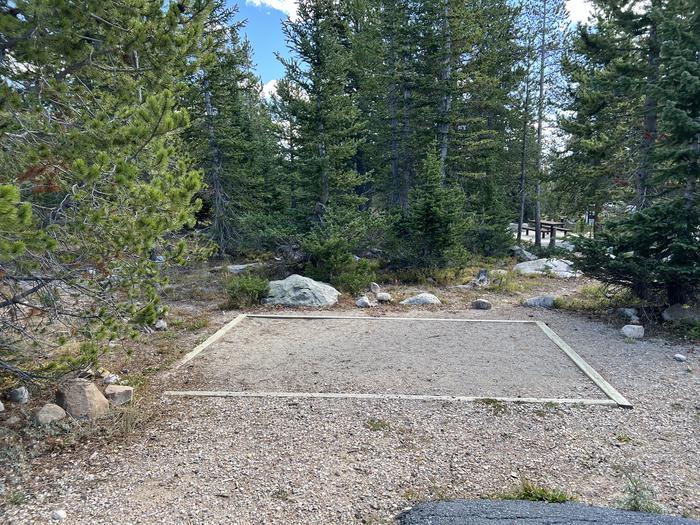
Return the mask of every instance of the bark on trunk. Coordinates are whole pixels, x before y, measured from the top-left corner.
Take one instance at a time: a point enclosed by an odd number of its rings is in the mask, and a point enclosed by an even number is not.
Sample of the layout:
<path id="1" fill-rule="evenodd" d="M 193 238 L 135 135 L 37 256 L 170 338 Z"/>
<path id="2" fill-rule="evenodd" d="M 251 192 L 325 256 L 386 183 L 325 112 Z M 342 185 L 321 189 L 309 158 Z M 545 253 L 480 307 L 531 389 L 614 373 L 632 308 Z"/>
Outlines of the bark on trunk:
<path id="1" fill-rule="evenodd" d="M 519 188 L 520 210 L 518 221 L 517 241 L 520 242 L 522 239 L 522 230 L 525 219 L 526 197 L 526 182 L 527 160 L 527 144 L 528 130 L 530 123 L 529 113 L 530 99 L 530 62 L 528 58 L 526 73 L 526 88 L 523 112 L 523 121 L 521 145 L 521 152 L 520 173 Z"/>
<path id="2" fill-rule="evenodd" d="M 536 191 L 535 230 L 535 246 L 541 248 L 542 235 L 541 226 L 541 183 L 539 179 L 542 171 L 543 143 L 543 130 L 545 106 L 545 77 L 546 55 L 547 12 L 547 0 L 544 0 L 542 6 L 542 20 L 540 33 L 539 66 L 539 93 L 538 106 L 537 129 L 537 173 L 538 179 Z"/>

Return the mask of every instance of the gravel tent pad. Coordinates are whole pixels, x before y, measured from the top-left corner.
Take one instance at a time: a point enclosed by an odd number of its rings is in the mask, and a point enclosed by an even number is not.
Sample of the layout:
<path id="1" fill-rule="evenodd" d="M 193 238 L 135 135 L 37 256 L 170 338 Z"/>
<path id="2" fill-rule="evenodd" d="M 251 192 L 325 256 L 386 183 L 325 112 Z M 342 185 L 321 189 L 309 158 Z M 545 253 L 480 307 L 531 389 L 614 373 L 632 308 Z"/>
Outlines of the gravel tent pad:
<path id="1" fill-rule="evenodd" d="M 292 393 L 356 395 L 452 396 L 490 398 L 593 400 L 604 402 L 607 396 L 544 331 L 549 329 L 534 322 L 467 321 L 430 319 L 314 318 L 290 317 L 282 318 L 250 316 L 238 323 L 207 348 L 189 366 L 190 387 L 196 385 L 196 391 L 215 393 Z"/>

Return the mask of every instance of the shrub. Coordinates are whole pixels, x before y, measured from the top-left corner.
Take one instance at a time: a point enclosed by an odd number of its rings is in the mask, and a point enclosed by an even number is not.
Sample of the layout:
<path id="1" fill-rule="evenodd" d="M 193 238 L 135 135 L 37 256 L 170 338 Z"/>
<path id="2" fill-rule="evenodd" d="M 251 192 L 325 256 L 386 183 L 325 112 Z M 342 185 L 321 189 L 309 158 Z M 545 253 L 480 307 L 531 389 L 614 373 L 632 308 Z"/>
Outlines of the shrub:
<path id="1" fill-rule="evenodd" d="M 629 474 L 626 474 L 627 479 L 627 483 L 624 490 L 624 496 L 618 505 L 621 509 L 638 512 L 653 513 L 662 514 L 664 509 L 653 500 L 653 492 L 639 479 Z"/>
<path id="2" fill-rule="evenodd" d="M 526 479 L 522 479 L 519 486 L 508 492 L 500 494 L 496 499 L 516 500 L 539 501 L 553 503 L 566 503 L 575 499 L 562 490 L 546 488 Z"/>
<path id="3" fill-rule="evenodd" d="M 595 239 L 577 238 L 575 243 L 583 255 L 576 263 L 577 268 L 589 276 L 607 283 L 629 286 L 639 298 L 646 300 L 657 298 L 664 293 L 671 304 L 679 303 L 684 304 L 694 297 L 700 285 L 700 208 L 687 209 L 680 201 L 663 201 L 655 204 L 649 208 L 635 212 L 628 217 L 612 223 Z"/>
<path id="4" fill-rule="evenodd" d="M 260 304 L 267 295 L 269 290 L 269 281 L 254 275 L 240 275 L 229 280 L 226 286 L 228 298 L 227 308 L 237 309 Z"/>

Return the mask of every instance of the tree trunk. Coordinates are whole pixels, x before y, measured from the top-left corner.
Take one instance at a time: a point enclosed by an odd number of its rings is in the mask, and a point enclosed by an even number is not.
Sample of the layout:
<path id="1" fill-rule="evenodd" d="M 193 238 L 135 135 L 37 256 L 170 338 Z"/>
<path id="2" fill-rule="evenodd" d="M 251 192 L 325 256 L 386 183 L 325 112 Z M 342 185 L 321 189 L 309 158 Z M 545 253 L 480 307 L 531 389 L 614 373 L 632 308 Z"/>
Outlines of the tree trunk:
<path id="1" fill-rule="evenodd" d="M 441 117 L 441 121 L 438 126 L 438 139 L 440 150 L 439 154 L 440 164 L 440 177 L 444 182 L 446 171 L 446 164 L 448 155 L 449 137 L 449 116 L 452 104 L 451 88 L 450 83 L 452 76 L 452 38 L 449 18 L 450 14 L 449 7 L 449 0 L 444 0 L 444 18 L 445 56 L 443 60 L 443 67 L 441 77 L 444 92 L 442 100 L 440 113 Z"/>
<path id="2" fill-rule="evenodd" d="M 526 195 L 527 148 L 528 129 L 530 124 L 529 112 L 530 100 L 530 61 L 528 58 L 526 73 L 526 88 L 523 112 L 523 121 L 521 145 L 520 179 L 519 184 L 520 211 L 518 221 L 517 241 L 521 243 L 523 225 L 525 221 Z"/>
<path id="3" fill-rule="evenodd" d="M 547 13 L 547 0 L 543 0 L 542 5 L 542 17 L 540 34 L 539 65 L 539 93 L 537 117 L 537 176 L 535 222 L 535 246 L 541 248 L 542 235 L 541 226 L 541 184 L 540 179 L 542 170 L 543 144 L 543 131 L 545 106 L 545 78 L 546 56 Z"/>
<path id="4" fill-rule="evenodd" d="M 644 105 L 644 132 L 640 146 L 641 155 L 639 168 L 637 174 L 637 205 L 638 209 L 646 208 L 649 204 L 648 194 L 649 190 L 649 180 L 653 161 L 651 157 L 653 146 L 656 140 L 657 132 L 657 101 L 651 89 L 647 88 Z M 658 79 L 659 71 L 659 49 L 657 39 L 656 25 L 652 23 L 649 33 L 649 50 L 648 59 L 649 75 L 647 79 L 648 85 L 655 85 Z"/>
<path id="5" fill-rule="evenodd" d="M 408 209 L 409 205 L 409 195 L 412 176 L 412 161 L 411 146 L 409 142 L 411 129 L 410 112 L 410 102 L 411 92 L 408 86 L 404 84 L 403 91 L 403 112 L 402 135 L 402 151 L 403 167 L 401 170 L 401 179 L 400 204 L 403 209 Z"/>

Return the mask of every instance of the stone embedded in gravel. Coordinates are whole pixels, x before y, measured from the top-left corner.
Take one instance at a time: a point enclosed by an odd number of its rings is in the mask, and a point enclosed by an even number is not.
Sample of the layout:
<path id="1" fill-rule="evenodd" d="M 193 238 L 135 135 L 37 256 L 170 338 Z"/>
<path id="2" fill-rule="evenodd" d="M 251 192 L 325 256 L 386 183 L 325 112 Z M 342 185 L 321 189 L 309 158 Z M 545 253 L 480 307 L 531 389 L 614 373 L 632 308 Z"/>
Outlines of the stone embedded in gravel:
<path id="1" fill-rule="evenodd" d="M 4 409 L 4 405 L 1 400 L 0 403 L 0 412 L 4 412 L 5 408 Z"/>
<path id="2" fill-rule="evenodd" d="M 372 282 L 370 286 L 370 291 L 376 295 L 380 293 L 381 293 L 381 289 L 380 285 L 374 282 Z"/>
<path id="3" fill-rule="evenodd" d="M 421 293 L 400 302 L 400 304 L 405 305 L 411 305 L 415 306 L 426 305 L 438 305 L 442 304 L 440 300 L 435 295 L 428 293 Z"/>
<path id="4" fill-rule="evenodd" d="M 681 354 L 675 354 L 673 359 L 679 362 L 685 362 L 687 361 L 687 357 L 685 355 Z"/>
<path id="5" fill-rule="evenodd" d="M 8 399 L 15 403 L 21 404 L 25 404 L 29 401 L 30 397 L 28 389 L 24 386 L 22 386 L 17 388 L 10 390 L 8 394 Z"/>
<path id="6" fill-rule="evenodd" d="M 531 261 L 523 262 L 514 266 L 513 271 L 528 275 L 551 275 L 560 278 L 576 278 L 582 274 L 574 270 L 570 261 L 555 259 L 548 259 L 544 258 Z"/>
<path id="7" fill-rule="evenodd" d="M 392 298 L 391 294 L 385 292 L 381 292 L 376 294 L 376 297 L 379 303 L 391 303 L 393 299 Z"/>
<path id="8" fill-rule="evenodd" d="M 556 298 L 552 296 L 537 296 L 528 299 L 524 301 L 523 306 L 527 307 L 538 308 L 544 308 L 551 309 L 555 307 L 555 302 Z"/>
<path id="9" fill-rule="evenodd" d="M 109 402 L 93 383 L 84 379 L 74 379 L 66 382 L 60 386 L 56 395 L 57 403 L 69 413 L 73 418 L 84 418 L 93 419 L 101 416 L 108 412 L 109 408 Z"/>
<path id="10" fill-rule="evenodd" d="M 163 331 L 167 330 L 168 326 L 167 322 L 163 319 L 159 319 L 154 326 L 154 328 L 158 331 Z"/>
<path id="11" fill-rule="evenodd" d="M 639 325 L 626 325 L 621 330 L 622 334 L 629 338 L 634 339 L 643 339 L 645 331 L 643 326 Z"/>
<path id="12" fill-rule="evenodd" d="M 356 302 L 356 306 L 359 308 L 370 308 L 375 306 L 375 304 L 371 302 L 367 296 L 361 296 Z"/>
<path id="13" fill-rule="evenodd" d="M 118 406 L 129 403 L 132 399 L 134 390 L 133 387 L 127 386 L 113 385 L 109 385 L 105 390 L 105 395 L 113 404 Z"/>
<path id="14" fill-rule="evenodd" d="M 265 301 L 266 304 L 293 307 L 326 307 L 335 305 L 338 301 L 340 294 L 336 289 L 327 284 L 315 281 L 309 278 L 298 275 L 292 275 L 285 279 L 280 281 L 273 281 L 269 283 L 269 291 L 268 296 Z"/>
<path id="15" fill-rule="evenodd" d="M 474 301 L 473 301 L 471 305 L 473 309 L 484 310 L 489 310 L 492 308 L 492 304 L 487 300 L 483 299 L 478 299 Z"/>
<path id="16" fill-rule="evenodd" d="M 66 511 L 62 510 L 54 510 L 51 515 L 51 519 L 58 522 L 62 521 L 66 519 L 67 515 Z"/>
<path id="17" fill-rule="evenodd" d="M 103 383 L 107 385 L 111 385 L 119 383 L 121 379 L 117 374 L 110 374 L 103 379 Z"/>
<path id="18" fill-rule="evenodd" d="M 57 405 L 52 403 L 47 403 L 35 414 L 34 419 L 37 424 L 42 425 L 48 425 L 56 421 L 59 421 L 65 418 L 67 414 L 64 409 Z"/>
<path id="19" fill-rule="evenodd" d="M 700 322 L 700 308 L 679 304 L 674 304 L 665 310 L 662 314 L 663 319 L 670 322 L 679 321 L 691 321 Z"/>

